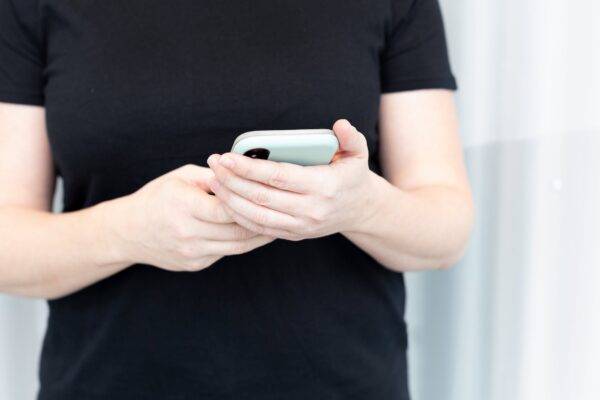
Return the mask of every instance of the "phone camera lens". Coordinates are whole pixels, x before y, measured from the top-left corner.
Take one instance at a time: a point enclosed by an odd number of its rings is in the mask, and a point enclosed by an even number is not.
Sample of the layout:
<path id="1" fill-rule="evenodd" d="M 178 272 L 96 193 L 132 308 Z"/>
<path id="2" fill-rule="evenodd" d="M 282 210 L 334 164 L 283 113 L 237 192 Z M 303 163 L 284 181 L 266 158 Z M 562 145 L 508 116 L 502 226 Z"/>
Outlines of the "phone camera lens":
<path id="1" fill-rule="evenodd" d="M 268 149 L 260 148 L 257 148 L 246 151 L 244 154 L 245 156 L 256 159 L 264 159 L 264 160 L 268 159 L 270 152 Z"/>

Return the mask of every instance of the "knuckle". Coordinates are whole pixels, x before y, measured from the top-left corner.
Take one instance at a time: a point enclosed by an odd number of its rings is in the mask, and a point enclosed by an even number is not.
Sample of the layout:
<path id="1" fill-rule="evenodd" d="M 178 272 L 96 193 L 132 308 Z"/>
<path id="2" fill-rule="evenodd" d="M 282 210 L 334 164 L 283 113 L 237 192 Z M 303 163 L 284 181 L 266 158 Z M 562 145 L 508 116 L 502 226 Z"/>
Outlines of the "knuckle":
<path id="1" fill-rule="evenodd" d="M 194 263 L 190 261 L 191 262 L 185 262 L 181 263 L 179 268 L 184 271 L 189 272 L 194 272 L 198 270 L 197 265 Z"/>
<path id="2" fill-rule="evenodd" d="M 218 178 L 221 182 L 221 184 L 227 186 L 232 184 L 233 176 L 231 173 L 227 172 L 223 172 L 219 174 L 218 173 Z"/>
<path id="3" fill-rule="evenodd" d="M 251 165 L 246 161 L 248 161 L 246 157 L 242 157 L 240 158 L 236 158 L 235 162 L 232 168 L 230 169 L 237 175 L 244 176 L 248 175 L 251 171 Z"/>
<path id="4" fill-rule="evenodd" d="M 237 224 L 236 224 L 233 229 L 233 235 L 232 235 L 234 240 L 244 240 L 249 238 L 253 236 L 252 235 L 250 231 L 243 227 Z"/>
<path id="5" fill-rule="evenodd" d="M 219 199 L 223 200 L 227 200 L 231 198 L 231 194 L 229 189 L 227 187 L 228 183 L 221 179 L 219 187 L 216 189 L 215 194 Z"/>
<path id="6" fill-rule="evenodd" d="M 251 230 L 249 231 L 252 236 L 260 235 L 264 235 L 267 231 L 267 230 L 268 229 L 261 225 L 252 224 L 249 228 L 251 228 Z"/>
<path id="7" fill-rule="evenodd" d="M 198 166 L 191 164 L 186 164 L 182 166 L 173 171 L 173 172 L 172 176 L 177 177 L 181 179 L 182 178 L 188 177 L 192 175 L 197 172 Z"/>
<path id="8" fill-rule="evenodd" d="M 211 219 L 215 222 L 217 222 L 222 223 L 227 222 L 231 219 L 228 213 L 225 208 L 221 205 L 220 204 L 216 204 L 210 208 L 209 213 Z"/>
<path id="9" fill-rule="evenodd" d="M 206 264 L 204 260 L 194 260 L 185 263 L 182 265 L 182 269 L 189 272 L 196 272 L 201 270 L 205 268 Z"/>
<path id="10" fill-rule="evenodd" d="M 271 186 L 275 187 L 279 187 L 284 188 L 287 184 L 287 173 L 283 167 L 281 166 L 277 166 L 271 174 L 268 180 L 268 184 Z"/>
<path id="11" fill-rule="evenodd" d="M 323 195 L 326 199 L 332 199 L 336 197 L 339 191 L 339 185 L 336 179 L 328 179 L 322 187 L 323 189 L 322 193 Z"/>
<path id="12" fill-rule="evenodd" d="M 244 253 L 248 251 L 249 245 L 245 242 L 235 242 L 230 245 L 230 253 L 235 255 Z"/>
<path id="13" fill-rule="evenodd" d="M 295 233 L 288 233 L 284 239 L 290 241 L 297 242 L 303 240 L 303 236 L 299 234 Z"/>
<path id="14" fill-rule="evenodd" d="M 187 243 L 182 243 L 177 246 L 177 251 L 181 257 L 185 259 L 185 260 L 189 260 L 195 258 L 196 254 L 196 250 L 195 247 Z"/>
<path id="15" fill-rule="evenodd" d="M 259 211 L 255 213 L 254 221 L 259 225 L 263 226 L 268 224 L 270 221 L 270 219 L 267 213 Z"/>
<path id="16" fill-rule="evenodd" d="M 309 218 L 319 223 L 325 221 L 328 215 L 328 212 L 322 207 L 315 207 L 310 210 L 309 211 Z"/>
<path id="17" fill-rule="evenodd" d="M 187 198 L 188 200 L 190 195 L 188 190 L 188 186 L 183 182 L 179 180 L 175 179 L 171 179 L 164 182 L 161 193 L 164 199 L 170 203 L 185 204 Z"/>
<path id="18" fill-rule="evenodd" d="M 168 195 L 173 195 L 175 191 L 176 192 L 179 192 L 183 190 L 184 185 L 181 180 L 174 178 L 170 178 L 172 179 L 167 179 L 162 182 L 161 189 Z"/>
<path id="19" fill-rule="evenodd" d="M 270 196 L 267 191 L 263 190 L 257 190 L 252 196 L 252 201 L 257 204 L 262 205 L 268 205 L 270 202 Z"/>
<path id="20" fill-rule="evenodd" d="M 236 162 L 235 166 L 238 167 L 234 170 L 236 170 L 236 172 L 242 176 L 247 176 L 249 175 L 251 171 L 251 166 L 245 161 L 247 160 L 243 160 L 240 162 Z"/>
<path id="21" fill-rule="evenodd" d="M 192 164 L 188 163 L 179 168 L 180 171 L 186 173 L 188 173 L 196 170 L 197 166 L 196 166 Z"/>
<path id="22" fill-rule="evenodd" d="M 191 233 L 187 227 L 181 224 L 174 224 L 172 230 L 173 228 L 173 235 L 174 235 L 176 239 L 183 240 L 188 239 L 191 235 L 190 236 Z"/>
<path id="23" fill-rule="evenodd" d="M 313 224 L 309 223 L 305 223 L 307 224 L 303 224 L 298 230 L 303 236 L 310 236 L 316 233 L 316 228 Z"/>

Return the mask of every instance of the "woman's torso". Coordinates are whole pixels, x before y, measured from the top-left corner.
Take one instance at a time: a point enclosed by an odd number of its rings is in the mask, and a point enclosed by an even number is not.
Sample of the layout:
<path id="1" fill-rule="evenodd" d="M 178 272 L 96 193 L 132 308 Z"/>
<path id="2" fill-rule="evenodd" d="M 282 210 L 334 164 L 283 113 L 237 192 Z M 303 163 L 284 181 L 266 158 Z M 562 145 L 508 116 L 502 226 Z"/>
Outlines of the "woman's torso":
<path id="1" fill-rule="evenodd" d="M 187 163 L 203 165 L 211 153 L 228 151 L 236 135 L 251 129 L 329 128 L 337 118 L 349 118 L 368 139 L 373 169 L 377 171 L 377 119 L 380 91 L 380 55 L 385 46 L 391 17 L 390 1 L 257 0 L 253 1 L 39 0 L 46 41 L 45 98 L 49 136 L 57 171 L 64 179 L 65 211 L 75 210 L 130 193 L 164 173 Z M 99 398 L 214 399 L 400 399 L 406 396 L 404 293 L 402 276 L 387 270 L 341 236 L 336 236 L 296 243 L 277 241 L 246 255 L 225 258 L 206 270 L 192 274 L 176 274 L 140 264 L 64 299 L 50 301 L 50 317 L 41 363 L 41 399 Z"/>

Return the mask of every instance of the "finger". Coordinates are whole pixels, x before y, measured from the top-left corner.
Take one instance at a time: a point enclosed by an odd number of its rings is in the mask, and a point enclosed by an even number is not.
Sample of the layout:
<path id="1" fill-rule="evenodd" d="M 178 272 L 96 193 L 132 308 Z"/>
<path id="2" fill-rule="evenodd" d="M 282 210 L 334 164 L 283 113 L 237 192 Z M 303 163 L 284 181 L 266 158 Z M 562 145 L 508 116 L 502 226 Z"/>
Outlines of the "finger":
<path id="1" fill-rule="evenodd" d="M 245 228 L 254 232 L 261 235 L 287 240 L 299 240 L 300 237 L 288 231 L 261 226 L 251 221 L 239 214 L 234 211 L 225 205 L 225 208 L 236 222 L 237 223 Z"/>
<path id="2" fill-rule="evenodd" d="M 320 181 L 319 173 L 323 173 L 322 166 L 310 167 L 304 167 L 292 164 L 265 160 L 255 159 L 232 153 L 226 153 L 219 158 L 219 163 L 230 170 L 237 175 L 246 179 L 262 183 L 269 186 L 283 190 L 299 193 L 306 193 L 311 192 Z"/>
<path id="3" fill-rule="evenodd" d="M 195 186 L 197 186 L 204 190 L 205 192 L 209 192 L 208 184 L 208 180 L 214 176 L 213 172 L 210 168 L 202 167 L 197 165 L 191 164 L 187 164 L 172 171 L 164 175 L 166 177 L 175 177 Z"/>
<path id="4" fill-rule="evenodd" d="M 273 241 L 275 238 L 261 235 L 241 241 L 208 241 L 208 253 L 211 255 L 236 255 L 243 254 L 265 245 Z"/>
<path id="5" fill-rule="evenodd" d="M 214 155 L 209 158 L 209 164 L 219 182 L 233 192 L 246 199 L 256 204 L 291 215 L 301 215 L 303 210 L 307 208 L 307 204 L 306 196 L 296 193 L 282 190 L 270 187 L 259 182 L 249 180 L 241 177 L 235 174 L 218 162 L 219 156 Z"/>
<path id="6" fill-rule="evenodd" d="M 191 210 L 192 216 L 202 221 L 210 222 L 218 224 L 228 224 L 234 222 L 230 216 L 225 210 L 221 201 L 213 195 L 211 195 L 193 186 L 187 186 L 181 194 L 183 203 Z"/>
<path id="7" fill-rule="evenodd" d="M 296 218 L 287 214 L 277 211 L 255 204 L 231 191 L 219 183 L 218 179 L 212 179 L 208 184 L 218 198 L 230 208 L 237 213 L 243 216 L 256 224 L 268 227 L 289 230 L 297 229 L 300 225 L 300 221 Z"/>
<path id="8" fill-rule="evenodd" d="M 221 224 L 202 221 L 198 221 L 196 229 L 198 237 L 201 236 L 208 240 L 227 241 L 238 241 L 253 238 L 259 234 L 245 228 L 236 223 Z"/>
<path id="9" fill-rule="evenodd" d="M 368 158 L 368 148 L 366 138 L 353 126 L 352 126 L 348 120 L 342 119 L 335 122 L 333 126 L 333 130 L 340 144 L 340 152 L 355 156 Z"/>

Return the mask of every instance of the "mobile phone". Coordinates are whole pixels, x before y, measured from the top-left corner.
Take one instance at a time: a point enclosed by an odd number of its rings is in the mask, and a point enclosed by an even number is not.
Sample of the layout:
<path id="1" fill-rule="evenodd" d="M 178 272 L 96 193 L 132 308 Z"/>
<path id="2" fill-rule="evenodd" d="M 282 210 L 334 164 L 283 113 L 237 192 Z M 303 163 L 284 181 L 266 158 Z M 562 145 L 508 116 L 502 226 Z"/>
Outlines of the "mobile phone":
<path id="1" fill-rule="evenodd" d="M 330 163 L 339 148 L 339 143 L 333 131 L 328 129 L 297 129 L 293 130 L 276 130 L 252 131 L 241 134 L 235 139 L 231 152 L 241 154 L 253 158 L 292 163 L 304 166 L 325 165 Z"/>

